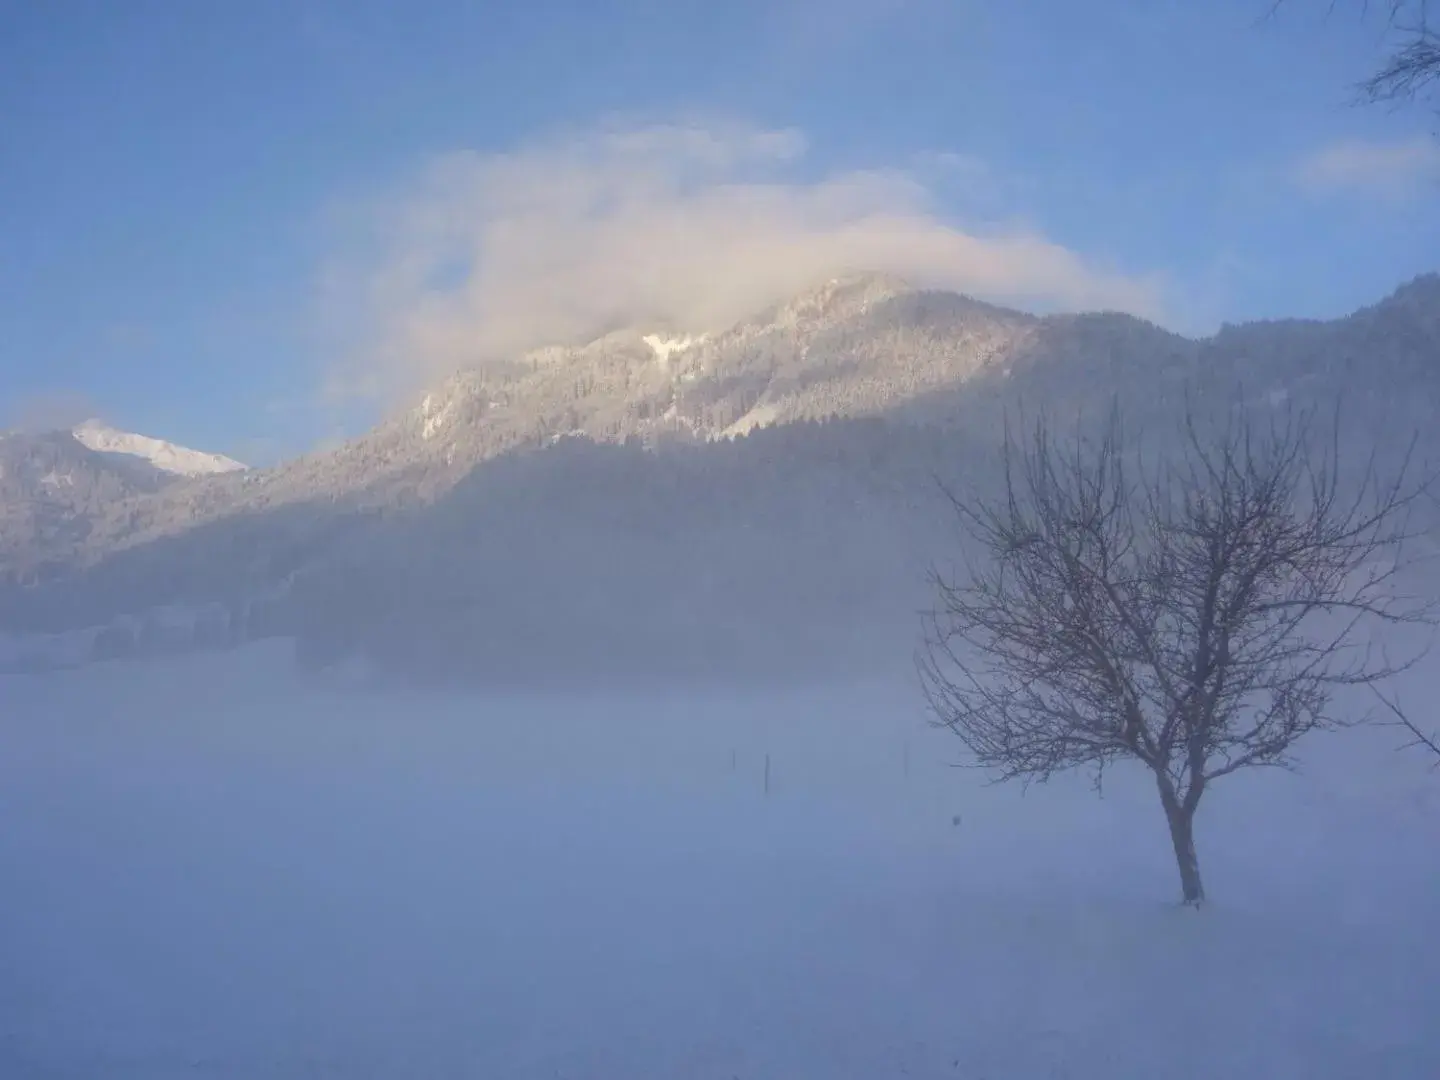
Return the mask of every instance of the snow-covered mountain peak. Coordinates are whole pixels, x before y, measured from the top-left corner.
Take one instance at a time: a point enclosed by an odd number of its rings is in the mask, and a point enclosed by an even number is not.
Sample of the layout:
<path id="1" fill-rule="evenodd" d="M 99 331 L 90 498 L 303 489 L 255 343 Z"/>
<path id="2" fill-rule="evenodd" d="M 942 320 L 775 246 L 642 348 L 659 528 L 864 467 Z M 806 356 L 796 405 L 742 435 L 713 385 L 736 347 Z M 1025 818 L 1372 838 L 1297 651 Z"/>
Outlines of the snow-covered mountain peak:
<path id="1" fill-rule="evenodd" d="M 893 275 L 877 273 L 864 273 L 832 278 L 820 285 L 802 293 L 779 308 L 777 322 L 787 324 L 828 317 L 842 317 L 859 313 L 872 305 L 897 296 L 916 291 L 913 285 Z"/>
<path id="2" fill-rule="evenodd" d="M 248 468 L 244 464 L 222 455 L 195 450 L 144 435 L 120 431 L 97 420 L 90 420 L 73 429 L 72 434 L 77 441 L 95 453 L 120 454 L 144 460 L 160 471 L 179 476 L 194 477 L 239 471 Z"/>

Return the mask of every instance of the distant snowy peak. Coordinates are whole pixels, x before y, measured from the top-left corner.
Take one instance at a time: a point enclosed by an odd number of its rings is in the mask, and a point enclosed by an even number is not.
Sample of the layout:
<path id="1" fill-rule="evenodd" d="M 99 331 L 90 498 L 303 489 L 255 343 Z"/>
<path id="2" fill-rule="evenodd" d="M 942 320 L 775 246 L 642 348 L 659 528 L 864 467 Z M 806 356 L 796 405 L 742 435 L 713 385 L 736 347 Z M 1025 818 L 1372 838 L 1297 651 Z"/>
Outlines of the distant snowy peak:
<path id="1" fill-rule="evenodd" d="M 79 426 L 71 432 L 75 439 L 92 451 L 108 454 L 121 454 L 144 460 L 158 470 L 178 476 L 195 477 L 239 471 L 248 468 L 244 464 L 222 455 L 198 451 L 147 436 L 119 431 L 93 419 Z"/>

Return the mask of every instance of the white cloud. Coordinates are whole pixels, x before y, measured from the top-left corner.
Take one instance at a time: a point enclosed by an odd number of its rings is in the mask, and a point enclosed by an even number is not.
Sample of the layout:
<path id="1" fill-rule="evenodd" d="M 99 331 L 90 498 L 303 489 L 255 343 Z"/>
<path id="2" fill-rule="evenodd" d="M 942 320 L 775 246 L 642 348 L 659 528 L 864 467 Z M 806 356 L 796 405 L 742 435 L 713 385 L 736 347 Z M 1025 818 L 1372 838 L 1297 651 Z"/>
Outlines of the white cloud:
<path id="1" fill-rule="evenodd" d="M 698 123 L 607 128 L 539 141 L 503 155 L 457 153 L 430 164 L 419 181 L 398 196 L 361 208 L 350 226 L 362 225 L 367 241 L 327 267 L 327 311 L 348 344 L 335 388 L 379 395 L 407 392 L 448 372 L 543 345 L 587 340 L 619 325 L 652 320 L 692 333 L 717 329 L 837 273 L 874 269 L 1004 302 L 1045 309 L 1113 308 L 1156 317 L 1160 306 L 1157 282 L 1108 270 L 1024 227 L 964 227 L 940 214 L 921 170 L 856 170 L 806 176 L 806 142 L 798 132 L 760 130 L 737 124 Z"/>
<path id="2" fill-rule="evenodd" d="M 1302 186 L 1316 193 L 1352 192 L 1394 199 L 1409 198 L 1440 181 L 1440 144 L 1424 134 L 1404 139 L 1385 141 L 1355 139 L 1340 140 L 1320 149 L 1299 163 L 1296 176 Z"/>

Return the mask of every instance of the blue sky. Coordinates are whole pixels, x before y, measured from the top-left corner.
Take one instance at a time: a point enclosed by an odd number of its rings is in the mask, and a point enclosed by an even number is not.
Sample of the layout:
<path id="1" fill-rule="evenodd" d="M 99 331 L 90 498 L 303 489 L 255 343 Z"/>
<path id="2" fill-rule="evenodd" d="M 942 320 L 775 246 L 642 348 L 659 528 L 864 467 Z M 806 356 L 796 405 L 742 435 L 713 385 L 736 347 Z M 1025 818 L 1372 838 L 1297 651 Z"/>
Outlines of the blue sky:
<path id="1" fill-rule="evenodd" d="M 1380 24 L 1322 0 L 1294 0 L 1267 21 L 1268 0 L 732 0 L 538 0 L 534 2 L 286 0 L 184 5 L 163 0 L 0 0 L 0 422 L 85 410 L 128 428 L 265 462 L 324 442 L 370 418 L 385 399 L 458 365 L 637 311 L 677 320 L 710 318 L 831 258 L 917 264 L 923 274 L 1036 307 L 1112 306 L 1138 310 L 1185 332 L 1257 316 L 1334 316 L 1375 300 L 1417 273 L 1440 268 L 1440 168 L 1425 111 L 1350 107 L 1350 89 L 1381 57 Z M 785 268 L 756 284 L 756 263 Z"/>

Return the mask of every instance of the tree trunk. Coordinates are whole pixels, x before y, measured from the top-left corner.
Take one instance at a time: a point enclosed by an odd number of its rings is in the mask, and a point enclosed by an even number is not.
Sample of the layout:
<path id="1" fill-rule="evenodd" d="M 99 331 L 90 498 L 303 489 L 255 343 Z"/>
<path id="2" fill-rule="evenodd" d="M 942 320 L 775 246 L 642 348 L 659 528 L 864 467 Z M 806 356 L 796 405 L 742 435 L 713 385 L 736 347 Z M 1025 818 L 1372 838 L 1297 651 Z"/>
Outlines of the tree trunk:
<path id="1" fill-rule="evenodd" d="M 1187 905 L 1198 907 L 1204 902 L 1205 896 L 1193 837 L 1194 807 L 1188 808 L 1179 801 L 1167 778 L 1161 777 L 1159 786 L 1182 886 L 1182 902 Z"/>

